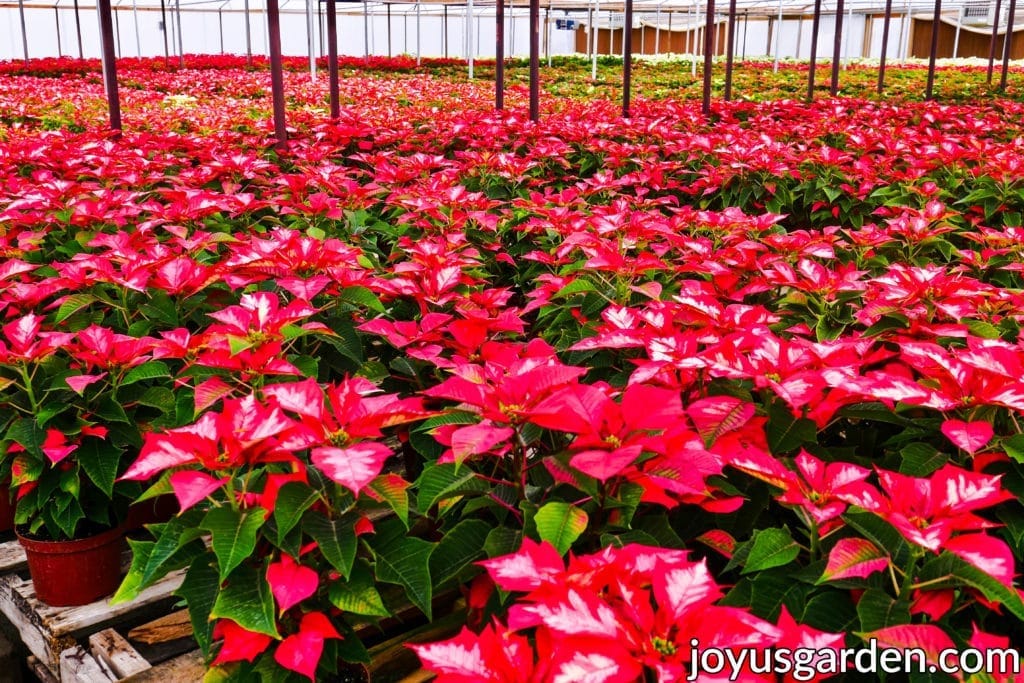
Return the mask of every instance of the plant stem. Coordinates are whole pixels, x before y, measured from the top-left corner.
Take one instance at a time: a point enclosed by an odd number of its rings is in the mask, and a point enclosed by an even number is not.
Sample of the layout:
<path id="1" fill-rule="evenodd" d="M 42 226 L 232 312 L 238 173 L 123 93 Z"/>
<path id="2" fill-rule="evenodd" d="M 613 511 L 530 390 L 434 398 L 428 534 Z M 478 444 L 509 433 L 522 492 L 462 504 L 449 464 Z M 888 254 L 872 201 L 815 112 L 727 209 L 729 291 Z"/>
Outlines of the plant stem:
<path id="1" fill-rule="evenodd" d="M 519 524 L 522 525 L 523 521 L 522 513 L 516 508 L 504 501 L 492 492 L 488 492 L 488 497 L 502 507 L 510 512 L 516 519 Z"/>
<path id="2" fill-rule="evenodd" d="M 32 379 L 28 371 L 27 365 L 24 363 L 20 363 L 20 370 L 24 385 L 26 395 L 29 400 L 33 415 L 38 414 L 38 404 L 32 384 Z"/>
<path id="3" fill-rule="evenodd" d="M 922 549 L 915 547 L 912 550 L 912 559 L 903 578 L 903 582 L 899 590 L 898 598 L 909 600 L 910 594 L 914 587 L 914 577 L 916 567 L 922 555 Z"/>

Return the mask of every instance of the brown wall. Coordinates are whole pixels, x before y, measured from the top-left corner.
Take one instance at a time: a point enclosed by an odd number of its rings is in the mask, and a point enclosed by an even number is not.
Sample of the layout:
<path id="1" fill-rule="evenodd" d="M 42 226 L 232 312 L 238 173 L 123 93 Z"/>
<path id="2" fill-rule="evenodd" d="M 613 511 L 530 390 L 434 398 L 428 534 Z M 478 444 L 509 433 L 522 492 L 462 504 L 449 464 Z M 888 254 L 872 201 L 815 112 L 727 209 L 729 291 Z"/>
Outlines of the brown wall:
<path id="1" fill-rule="evenodd" d="M 697 48 L 697 54 L 703 54 L 703 31 L 683 30 L 662 28 L 659 39 L 657 28 L 649 26 L 632 29 L 632 54 L 655 54 L 656 39 L 659 47 L 658 53 L 687 53 L 692 51 L 694 38 L 693 33 L 697 33 L 701 41 Z M 607 54 L 622 55 L 623 29 L 610 30 L 606 28 L 598 28 L 598 54 Z M 589 52 L 589 33 L 581 26 L 576 33 L 576 52 L 585 54 Z M 725 54 L 726 34 L 726 24 L 720 22 L 717 26 L 717 38 L 715 42 L 715 54 L 720 55 Z"/>
<path id="2" fill-rule="evenodd" d="M 990 34 L 982 34 L 961 30 L 957 54 L 958 57 L 988 57 L 990 46 Z M 911 56 L 921 58 L 928 58 L 930 54 L 932 27 L 933 21 L 914 19 L 911 25 Z M 940 23 L 937 58 L 952 57 L 955 38 L 955 27 L 944 23 Z M 1024 30 L 1018 30 L 1013 34 L 1010 45 L 1010 59 L 1024 59 Z M 1003 36 L 999 35 L 996 42 L 996 58 L 1000 60 L 1003 52 Z"/>

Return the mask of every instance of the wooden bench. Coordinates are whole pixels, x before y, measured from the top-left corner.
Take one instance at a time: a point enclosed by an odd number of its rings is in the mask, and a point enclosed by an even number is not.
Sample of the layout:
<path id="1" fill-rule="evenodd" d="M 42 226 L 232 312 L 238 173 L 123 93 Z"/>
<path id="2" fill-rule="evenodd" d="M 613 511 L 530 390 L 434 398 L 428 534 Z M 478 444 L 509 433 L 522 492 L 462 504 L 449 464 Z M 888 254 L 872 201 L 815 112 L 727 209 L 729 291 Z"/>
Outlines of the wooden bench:
<path id="1" fill-rule="evenodd" d="M 39 676 L 40 667 L 47 672 L 51 680 L 60 680 L 62 654 L 79 646 L 79 640 L 83 641 L 113 625 L 135 625 L 166 614 L 178 600 L 172 594 L 182 583 L 183 573 L 175 572 L 143 591 L 136 600 L 113 606 L 105 598 L 86 605 L 73 607 L 53 607 L 40 602 L 36 597 L 32 583 L 27 578 L 27 565 L 24 553 L 18 541 L 15 539 L 0 543 L 0 611 L 12 625 L 21 641 L 30 652 L 36 663 L 35 670 Z M 95 679 L 100 682 L 112 679 Z"/>
<path id="2" fill-rule="evenodd" d="M 36 657 L 30 658 L 30 666 L 43 683 L 200 683 L 206 671 L 205 664 L 191 637 L 191 627 L 186 610 L 181 610 L 130 630 L 125 637 L 115 628 L 109 628 L 91 635 L 86 645 L 76 645 L 61 652 L 58 678 Z M 371 662 L 364 671 L 371 683 L 422 683 L 431 679 L 433 675 L 420 669 L 416 654 L 405 646 L 409 643 L 424 642 L 446 638 L 456 633 L 464 622 L 464 613 L 458 611 L 430 623 L 406 630 L 402 628 L 369 648 Z M 356 630 L 366 636 L 374 627 Z"/>
<path id="3" fill-rule="evenodd" d="M 173 572 L 145 590 L 133 601 L 116 605 L 108 605 L 108 598 L 78 607 L 53 607 L 40 602 L 27 575 L 25 556 L 17 540 L 0 542 L 0 611 L 12 625 L 29 652 L 28 668 L 44 683 L 189 683 L 202 681 L 206 668 L 201 652 L 197 649 L 186 610 L 171 611 L 180 600 L 172 595 L 183 581 L 183 572 Z M 422 683 L 434 677 L 420 669 L 417 656 L 404 645 L 448 638 L 458 632 L 464 622 L 464 603 L 453 590 L 434 598 L 435 622 L 426 624 L 418 610 L 408 605 L 391 618 L 356 625 L 356 634 L 366 642 L 372 662 L 365 668 L 372 683 Z"/>
<path id="4" fill-rule="evenodd" d="M 186 610 L 180 610 L 132 629 L 124 636 L 117 628 L 108 628 L 91 635 L 84 645 L 77 645 L 60 652 L 58 677 L 36 657 L 30 657 L 29 666 L 44 683 L 103 683 L 122 682 L 141 683 L 161 681 L 161 683 L 185 683 L 201 681 L 206 670 L 205 663 L 192 638 L 191 627 Z"/>

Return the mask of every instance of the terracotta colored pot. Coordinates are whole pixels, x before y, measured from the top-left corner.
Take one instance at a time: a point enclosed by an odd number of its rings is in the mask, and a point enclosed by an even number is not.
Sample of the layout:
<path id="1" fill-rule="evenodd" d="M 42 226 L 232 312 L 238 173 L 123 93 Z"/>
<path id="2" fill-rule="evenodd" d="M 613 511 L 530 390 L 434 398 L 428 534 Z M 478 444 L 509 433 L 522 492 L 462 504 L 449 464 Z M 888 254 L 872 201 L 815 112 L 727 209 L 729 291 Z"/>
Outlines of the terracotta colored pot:
<path id="1" fill-rule="evenodd" d="M 87 538 L 65 541 L 36 540 L 18 534 L 19 540 L 26 552 L 30 573 L 38 600 L 53 606 L 68 606 L 88 604 L 114 592 L 120 583 L 121 554 L 123 545 L 124 528 L 118 527 Z"/>

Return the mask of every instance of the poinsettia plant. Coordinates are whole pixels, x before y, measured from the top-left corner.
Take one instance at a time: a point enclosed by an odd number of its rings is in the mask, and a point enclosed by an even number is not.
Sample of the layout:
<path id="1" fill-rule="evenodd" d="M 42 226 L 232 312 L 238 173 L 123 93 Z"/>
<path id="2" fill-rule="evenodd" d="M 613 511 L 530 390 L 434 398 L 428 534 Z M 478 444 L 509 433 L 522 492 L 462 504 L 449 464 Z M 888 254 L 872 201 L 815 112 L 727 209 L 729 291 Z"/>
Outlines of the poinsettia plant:
<path id="1" fill-rule="evenodd" d="M 6 456 L 3 464 L 17 501 L 15 521 L 27 535 L 54 540 L 66 540 L 113 527 L 126 520 L 128 507 L 141 492 L 137 484 L 117 481 L 141 446 L 144 433 L 155 425 L 175 423 L 169 368 L 153 359 L 154 339 L 119 334 L 95 324 L 75 332 L 54 331 L 42 316 L 30 314 L 3 326 L 0 342 L 0 372 L 3 376 L 0 403 L 5 407 L 3 428 Z"/>
<path id="2" fill-rule="evenodd" d="M 124 480 L 146 480 L 160 474 L 179 501 L 181 512 L 171 522 L 149 526 L 155 540 L 132 541 L 133 565 L 115 600 L 127 600 L 174 568 L 188 567 L 180 593 L 188 604 L 197 639 L 206 653 L 214 653 L 212 664 L 241 677 L 248 671 L 292 671 L 317 681 L 323 672 L 335 672 L 338 660 L 366 661 L 366 653 L 353 633 L 353 618 L 377 618 L 390 614 L 375 586 L 374 576 L 388 576 L 382 565 L 402 562 L 404 530 L 389 523 L 376 530 L 369 513 L 383 506 L 404 515 L 409 514 L 403 478 L 382 471 L 394 451 L 381 441 L 387 431 L 427 416 L 420 400 L 383 394 L 366 379 L 355 378 L 322 387 L 314 379 L 263 386 L 262 398 L 253 393 L 238 399 L 223 399 L 220 410 L 206 410 L 195 423 L 148 436 L 139 457 L 123 475 Z M 377 541 L 388 535 L 399 545 L 393 551 L 365 545 L 359 538 L 375 531 Z M 392 581 L 403 582 L 404 576 L 391 569 Z"/>
<path id="3" fill-rule="evenodd" d="M 762 657 L 748 656 L 735 673 L 747 680 L 777 680 L 773 673 L 760 678 L 753 674 L 769 648 L 839 650 L 844 643 L 844 634 L 824 632 L 795 622 L 784 606 L 775 625 L 744 609 L 724 604 L 725 593 L 715 581 L 704 561 L 696 561 L 685 551 L 630 544 L 571 559 L 567 568 L 560 554 L 551 545 L 526 542 L 516 553 L 483 561 L 493 587 L 508 591 L 507 624 L 497 619 L 478 634 L 466 630 L 449 641 L 413 646 L 428 669 L 438 674 L 438 681 L 544 681 L 577 680 L 626 681 L 654 679 L 661 681 L 709 679 L 693 664 L 700 661 L 699 649 L 761 650 Z"/>
<path id="4" fill-rule="evenodd" d="M 510 88 L 505 113 L 494 113 L 490 86 L 453 77 L 454 62 L 424 62 L 423 78 L 407 78 L 412 59 L 346 62 L 340 119 L 326 122 L 325 85 L 300 74 L 304 62 L 288 59 L 290 147 L 270 150 L 268 74 L 233 57 L 190 56 L 189 80 L 159 60 L 130 60 L 120 73 L 135 85 L 119 140 L 105 133 L 94 64 L 66 59 L 43 63 L 28 87 L 23 63 L 0 64 L 0 418 L 7 465 L 21 484 L 20 515 L 43 528 L 94 515 L 108 494 L 173 495 L 181 512 L 133 541 L 133 566 L 119 600 L 179 568 L 197 639 L 219 676 L 273 680 L 328 678 L 343 661 L 365 661 L 361 624 L 417 610 L 430 622 L 462 591 L 469 630 L 445 645 L 420 647 L 425 664 L 445 676 L 479 679 L 674 679 L 689 672 L 686 635 L 715 641 L 706 624 L 724 622 L 733 641 L 759 648 L 769 639 L 856 647 L 871 638 L 896 648 L 991 647 L 1024 639 L 1019 573 L 1024 552 L 1024 389 L 1020 129 L 1024 109 L 1011 97 L 987 102 L 984 71 L 965 67 L 940 70 L 939 93 L 962 104 L 923 102 L 913 94 L 926 72 L 913 66 L 892 75 L 894 102 L 831 97 L 802 102 L 805 66 L 741 66 L 736 85 L 749 99 L 716 103 L 709 119 L 686 96 L 700 87 L 685 71 L 651 61 L 635 69 L 645 94 L 623 120 L 610 77 L 578 87 L 579 62 L 556 62 L 542 83 L 548 93 L 541 122 L 524 124 L 525 89 Z M 853 64 L 842 87 L 875 97 L 873 72 Z"/>

